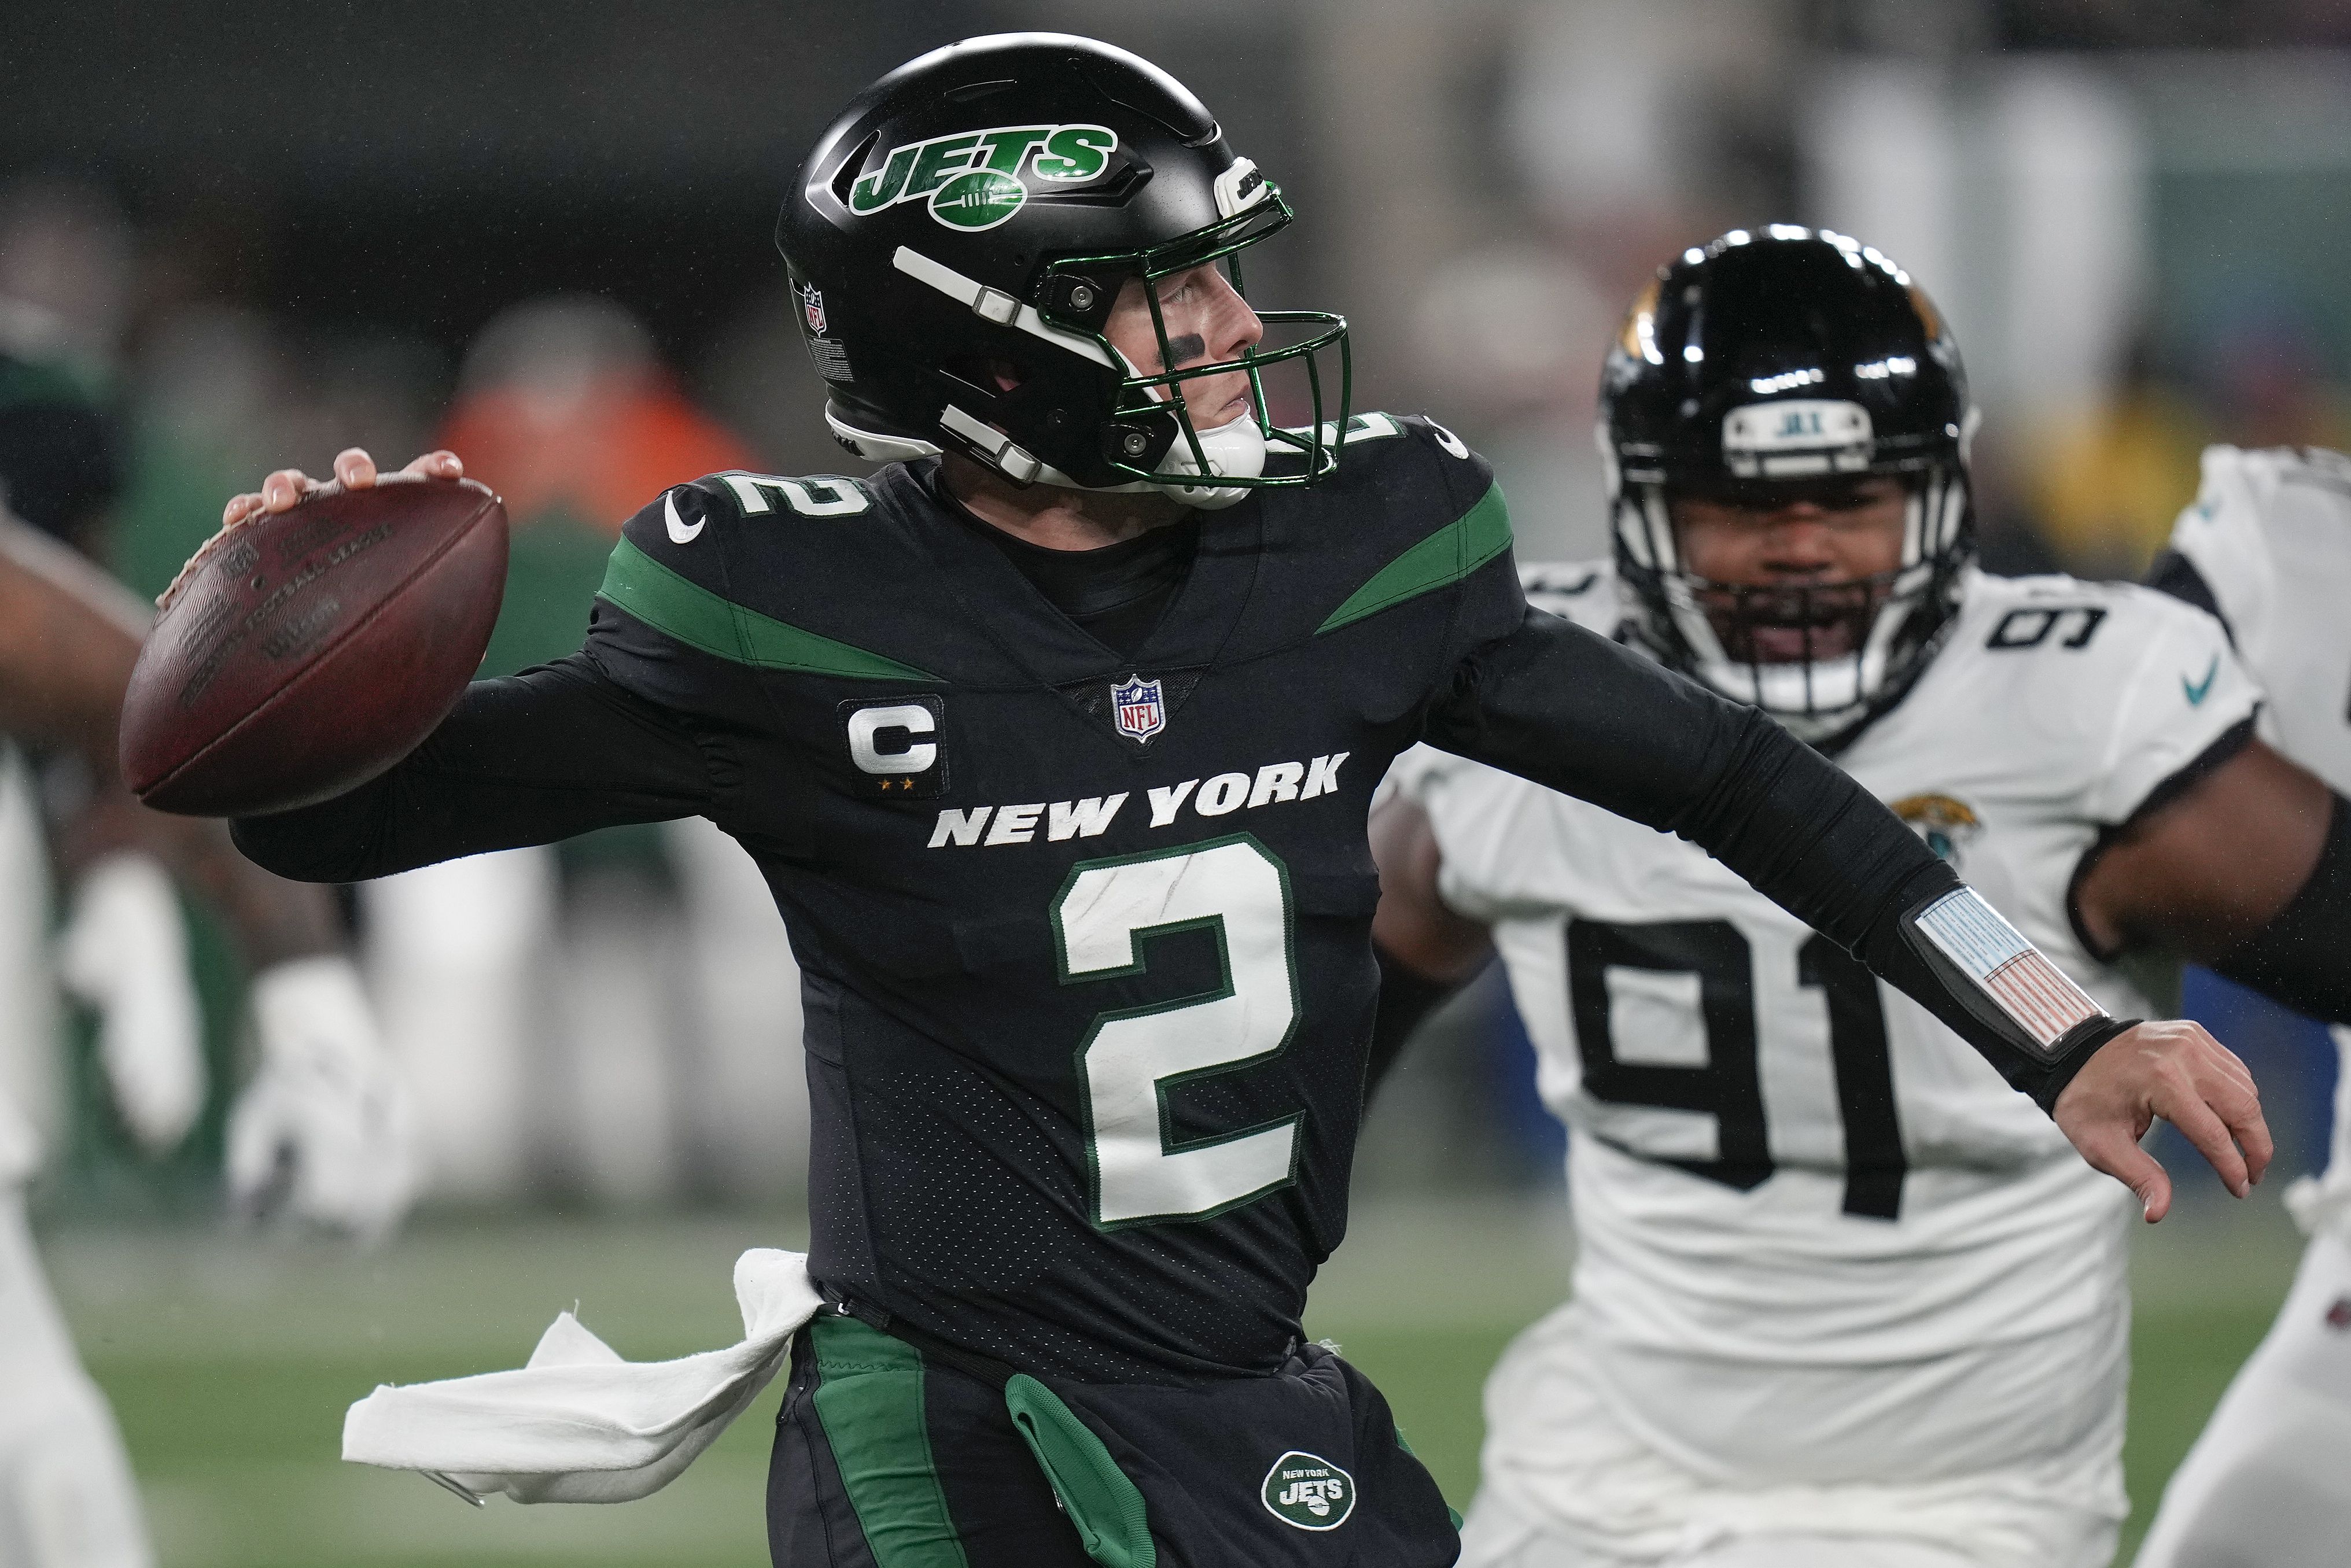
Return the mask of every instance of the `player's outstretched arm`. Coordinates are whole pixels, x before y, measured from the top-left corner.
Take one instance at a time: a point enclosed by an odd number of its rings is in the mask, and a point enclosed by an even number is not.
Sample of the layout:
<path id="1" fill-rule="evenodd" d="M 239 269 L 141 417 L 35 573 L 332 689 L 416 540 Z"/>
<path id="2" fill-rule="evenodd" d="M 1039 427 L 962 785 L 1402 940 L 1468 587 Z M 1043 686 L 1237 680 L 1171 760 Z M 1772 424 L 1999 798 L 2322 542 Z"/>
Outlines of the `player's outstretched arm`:
<path id="1" fill-rule="evenodd" d="M 2258 740 L 2251 740 L 2193 783 L 2128 821 L 2093 852 L 2074 880 L 2074 910 L 2080 926 L 2102 955 L 2150 948 L 2204 964 L 2307 1015 L 2335 1022 L 2351 1022 L 2351 967 L 2342 961 L 2351 944 L 2351 805 L 2314 775 Z"/>
<path id="2" fill-rule="evenodd" d="M 1936 1014 L 2053 1116 L 2072 1084 L 2095 1062 L 2100 1070 L 2058 1123 L 2088 1160 L 2139 1189 L 2154 1219 L 2168 1204 L 2168 1189 L 2146 1155 L 2125 1153 L 2158 1114 L 2179 1125 L 2241 1197 L 2267 1165 L 2272 1145 L 2243 1067 L 2194 1024 L 2138 1025 L 2109 1018 L 1976 895 L 1895 816 L 1839 768 L 1771 720 L 1583 630 L 1531 610 L 1515 632 L 1472 653 L 1428 716 L 1427 740 L 1692 841 Z"/>
<path id="3" fill-rule="evenodd" d="M 514 677 L 474 683 L 442 725 L 402 763 L 355 791 L 291 812 L 237 820 L 235 843 L 249 859 L 285 877 L 308 882 L 353 882 L 492 850 L 542 843 L 609 826 L 672 820 L 705 810 L 713 796 L 709 758 L 694 733 L 672 715 L 618 686 L 582 654 Z M 223 531 L 207 550 L 253 517 L 289 509 L 323 483 L 290 467 L 271 473 L 257 490 L 235 497 L 225 506 Z M 335 458 L 333 477 L 348 489 L 371 487 L 380 477 L 372 457 L 353 447 Z M 463 465 L 454 453 L 434 450 L 411 461 L 403 472 L 449 480 L 462 476 Z"/>
<path id="4" fill-rule="evenodd" d="M 114 768 L 114 743 L 124 692 L 144 631 L 147 614 L 136 600 L 85 559 L 57 541 L 0 511 L 0 731 L 39 744 L 71 750 L 105 777 Z"/>

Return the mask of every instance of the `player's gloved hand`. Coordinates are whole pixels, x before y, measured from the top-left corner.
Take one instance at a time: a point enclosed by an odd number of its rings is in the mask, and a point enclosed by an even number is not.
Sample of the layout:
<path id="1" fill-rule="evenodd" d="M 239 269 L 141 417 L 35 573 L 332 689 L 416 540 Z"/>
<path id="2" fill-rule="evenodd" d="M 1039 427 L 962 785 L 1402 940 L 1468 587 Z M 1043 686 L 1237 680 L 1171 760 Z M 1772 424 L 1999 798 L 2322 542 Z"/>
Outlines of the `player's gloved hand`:
<path id="1" fill-rule="evenodd" d="M 125 851 L 105 856 L 82 874 L 69 896 L 69 915 L 57 948 L 59 976 L 68 992 L 99 1013 L 98 1054 L 121 1116 L 146 1153 L 160 1156 L 179 1146 L 202 1108 L 206 1088 L 200 1004 L 189 972 L 185 928 L 177 894 L 159 862 L 145 853 Z"/>
<path id="2" fill-rule="evenodd" d="M 2173 1185 L 2163 1166 L 2138 1145 L 2157 1116 L 2174 1124 L 2204 1155 L 2234 1196 L 2244 1197 L 2273 1158 L 2273 1144 L 2260 1108 L 2257 1086 L 2244 1064 L 2197 1023 L 2177 1020 L 2139 1023 L 2096 1051 L 2060 1095 L 2053 1112 L 2056 1124 L 2089 1164 L 2123 1182 L 2139 1197 L 2147 1221 L 2160 1221 L 2170 1207 Z"/>
<path id="3" fill-rule="evenodd" d="M 412 1107 L 381 1042 L 375 1019 L 350 961 L 338 955 L 292 960 L 266 970 L 255 982 L 251 998 L 260 1049 L 260 1067 L 235 1103 L 228 1129 L 227 1174 L 233 1211 L 252 1219 L 280 1216 L 378 1240 L 396 1226 L 413 1202 L 419 1176 Z"/>
<path id="4" fill-rule="evenodd" d="M 326 487 L 329 482 L 313 479 L 298 469 L 287 468 L 270 473 L 257 491 L 235 495 L 225 505 L 221 528 L 191 557 L 157 601 L 159 607 L 167 607 L 192 573 L 244 524 L 261 514 L 287 511 L 304 497 Z M 340 453 L 334 462 L 334 481 L 346 489 L 372 487 L 380 477 L 375 461 L 364 449 L 353 447 Z M 463 477 L 463 462 L 452 452 L 436 449 L 413 459 L 399 472 L 421 477 L 453 479 Z"/>

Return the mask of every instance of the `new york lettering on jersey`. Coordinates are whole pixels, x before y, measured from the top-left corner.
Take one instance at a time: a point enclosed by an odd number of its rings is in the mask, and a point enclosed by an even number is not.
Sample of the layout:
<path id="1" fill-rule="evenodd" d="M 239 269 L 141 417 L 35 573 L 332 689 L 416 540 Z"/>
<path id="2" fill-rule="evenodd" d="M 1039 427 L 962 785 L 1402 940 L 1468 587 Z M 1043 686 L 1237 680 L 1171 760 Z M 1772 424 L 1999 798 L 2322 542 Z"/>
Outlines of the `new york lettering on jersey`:
<path id="1" fill-rule="evenodd" d="M 886 468 L 869 480 L 721 475 L 674 490 L 627 525 L 598 608 L 588 654 L 614 681 L 723 735 L 730 768 L 760 787 L 728 793 L 718 820 L 763 861 L 805 974 L 817 1146 L 812 1158 L 813 1271 L 828 1285 L 950 1341 L 1042 1372 L 1098 1380 L 1272 1369 L 1295 1333 L 1307 1279 L 1340 1237 L 1374 979 L 1365 935 L 1378 889 L 1362 828 L 1371 790 L 1464 653 L 1514 628 L 1522 611 L 1501 503 L 1484 465 L 1427 423 L 1372 413 L 1351 422 L 1346 463 L 1312 490 L 1268 490 L 1209 518 L 1178 598 L 1132 657 L 1111 653 L 1062 616 L 939 492 L 934 462 Z"/>
<path id="2" fill-rule="evenodd" d="M 1603 1337 L 1642 1349 L 1609 1370 L 1648 1421 L 1715 1409 L 1667 1370 L 1694 1356 L 1735 1385 L 1728 1367 L 1880 1364 L 1938 1354 L 1996 1322 L 2003 1334 L 2059 1329 L 2095 1311 L 2120 1270 L 2122 1195 L 2074 1157 L 2057 1129 L 1951 1031 L 1692 847 L 1481 766 L 1420 749 L 1397 765 L 1396 782 L 1426 807 L 1442 849 L 1447 902 L 1492 925 L 1539 1060 L 1542 1094 L 1572 1128 L 1571 1182 L 1581 1243 L 1576 1301 Z M 2069 874 L 2100 831 L 2252 717 L 2257 696 L 2213 621 L 2147 591 L 2052 578 L 2005 580 L 1972 575 L 1944 648 L 1910 694 L 1837 758 L 2093 998 L 2121 1017 L 2151 1010 L 2127 980 L 2085 952 L 2065 907 Z M 1604 632 L 1619 617 L 1614 571 L 1601 564 L 1528 568 L 1529 600 Z M 1987 1249 L 1978 1240 L 2025 1174 L 2041 1219 L 2024 1244 Z M 1670 1436 L 1699 1454 L 1755 1437 L 1693 1429 Z M 1921 1299 L 1960 1304 L 1921 1314 Z"/>

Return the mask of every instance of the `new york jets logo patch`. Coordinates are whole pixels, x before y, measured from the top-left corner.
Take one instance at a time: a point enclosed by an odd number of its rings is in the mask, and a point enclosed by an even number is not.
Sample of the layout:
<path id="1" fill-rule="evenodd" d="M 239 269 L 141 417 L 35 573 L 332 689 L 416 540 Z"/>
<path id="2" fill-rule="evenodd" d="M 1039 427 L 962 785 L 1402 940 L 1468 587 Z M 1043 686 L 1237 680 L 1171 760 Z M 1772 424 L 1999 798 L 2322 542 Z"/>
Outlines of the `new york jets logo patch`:
<path id="1" fill-rule="evenodd" d="M 1269 1470 L 1260 1490 L 1264 1505 L 1274 1516 L 1299 1529 L 1321 1532 L 1337 1528 L 1351 1515 L 1357 1496 L 1352 1476 L 1332 1463 L 1308 1453 L 1295 1450 L 1284 1453 Z"/>

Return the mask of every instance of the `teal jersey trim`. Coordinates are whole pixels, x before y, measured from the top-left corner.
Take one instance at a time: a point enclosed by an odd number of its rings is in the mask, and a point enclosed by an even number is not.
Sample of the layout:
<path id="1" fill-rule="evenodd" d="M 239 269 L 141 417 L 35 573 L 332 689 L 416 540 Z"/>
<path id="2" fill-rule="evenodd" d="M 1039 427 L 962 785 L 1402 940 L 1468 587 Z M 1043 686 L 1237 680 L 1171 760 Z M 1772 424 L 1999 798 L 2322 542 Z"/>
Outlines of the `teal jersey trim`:
<path id="1" fill-rule="evenodd" d="M 1317 635 L 1343 627 L 1414 598 L 1457 583 L 1508 549 L 1512 542 L 1507 507 L 1498 483 L 1467 513 L 1412 547 L 1361 586 L 1317 628 Z"/>
<path id="2" fill-rule="evenodd" d="M 826 1313 L 815 1318 L 810 1329 L 820 1378 L 812 1401 L 845 1490 L 877 1568 L 968 1568 L 967 1559 L 947 1505 L 932 1451 L 925 1407 L 923 1357 L 914 1347 L 851 1317 Z"/>
<path id="3" fill-rule="evenodd" d="M 759 614 L 700 586 L 657 561 L 623 537 L 611 553 L 598 597 L 682 643 L 724 660 L 756 667 L 858 679 L 936 682 L 927 672 Z"/>

